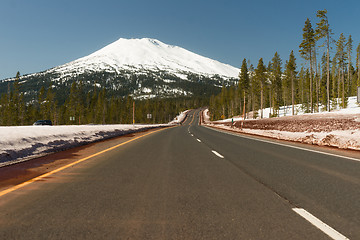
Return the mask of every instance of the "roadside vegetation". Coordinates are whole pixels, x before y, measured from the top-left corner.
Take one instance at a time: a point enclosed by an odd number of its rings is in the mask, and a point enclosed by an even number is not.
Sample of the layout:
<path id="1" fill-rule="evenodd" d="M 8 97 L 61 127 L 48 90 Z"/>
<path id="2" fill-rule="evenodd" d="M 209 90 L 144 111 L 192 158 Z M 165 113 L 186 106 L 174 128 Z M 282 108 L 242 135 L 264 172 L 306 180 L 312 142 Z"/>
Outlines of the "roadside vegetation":
<path id="1" fill-rule="evenodd" d="M 292 105 L 292 115 L 296 114 L 295 105 L 301 103 L 306 113 L 313 113 L 322 110 L 330 111 L 338 107 L 346 109 L 348 97 L 356 95 L 358 86 L 360 86 L 360 72 L 359 68 L 360 48 L 360 42 L 355 50 L 356 56 L 353 56 L 354 45 L 351 35 L 345 36 L 342 32 L 337 40 L 333 40 L 333 33 L 327 15 L 327 10 L 318 10 L 316 27 L 312 25 L 310 19 L 306 19 L 302 32 L 303 38 L 299 46 L 299 54 L 307 64 L 299 68 L 292 50 L 283 67 L 283 61 L 276 51 L 272 59 L 266 66 L 261 57 L 255 67 L 244 58 L 239 75 L 239 81 L 237 85 L 228 87 L 223 86 L 221 94 L 211 96 L 209 107 L 211 120 L 217 120 L 239 115 L 247 117 L 250 111 L 253 118 L 263 117 L 263 108 L 271 108 L 270 117 L 278 117 L 280 106 Z"/>

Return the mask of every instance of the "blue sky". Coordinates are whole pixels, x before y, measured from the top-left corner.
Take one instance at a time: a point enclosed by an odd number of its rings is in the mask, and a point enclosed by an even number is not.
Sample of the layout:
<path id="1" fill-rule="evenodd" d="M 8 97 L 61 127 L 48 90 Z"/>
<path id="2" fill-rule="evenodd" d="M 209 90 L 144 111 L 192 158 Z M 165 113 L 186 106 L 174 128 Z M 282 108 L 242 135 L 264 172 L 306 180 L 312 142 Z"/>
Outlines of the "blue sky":
<path id="1" fill-rule="evenodd" d="M 360 1 L 356 0 L 345 1 L 289 0 L 251 0 L 246 1 L 236 0 L 224 0 L 220 1 L 206 0 L 128 0 L 57 0 L 1 0 L 0 7 L 0 79 L 16 76 L 17 71 L 24 74 L 42 71 L 71 61 L 89 54 L 120 38 L 139 38 L 144 37 L 155 38 L 165 43 L 182 47 L 194 52 L 240 68 L 242 58 L 247 58 L 256 66 L 261 56 L 267 64 L 277 50 L 284 63 L 293 49 L 296 54 L 298 66 L 303 62 L 297 53 L 302 36 L 302 30 L 306 18 L 310 18 L 315 29 L 317 20 L 315 11 L 326 8 L 333 33 L 336 40 L 341 32 L 347 37 L 350 33 L 354 41 L 354 50 L 360 41 Z"/>

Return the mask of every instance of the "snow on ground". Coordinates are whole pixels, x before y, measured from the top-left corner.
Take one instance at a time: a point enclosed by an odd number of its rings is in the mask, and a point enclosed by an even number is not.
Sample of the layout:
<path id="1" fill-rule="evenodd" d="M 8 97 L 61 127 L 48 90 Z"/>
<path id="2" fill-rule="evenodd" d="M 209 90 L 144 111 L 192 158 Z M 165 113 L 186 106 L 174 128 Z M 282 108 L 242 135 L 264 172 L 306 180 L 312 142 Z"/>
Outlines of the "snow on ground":
<path id="1" fill-rule="evenodd" d="M 349 97 L 347 109 L 337 109 L 330 112 L 323 112 L 311 114 L 306 114 L 298 109 L 297 115 L 291 116 L 291 107 L 283 108 L 288 110 L 288 113 L 280 112 L 282 117 L 252 120 L 254 119 L 246 119 L 242 124 L 242 118 L 238 117 L 234 117 L 234 125 L 232 125 L 232 118 L 219 121 L 211 122 L 209 120 L 205 121 L 206 125 L 229 130 L 239 132 L 269 137 L 273 138 L 319 145 L 336 147 L 344 149 L 349 149 L 360 150 L 360 108 L 356 101 L 356 97 Z M 264 109 L 264 116 L 269 116 L 269 109 Z M 205 120 L 210 118 L 205 116 L 209 113 L 204 111 Z"/>
<path id="2" fill-rule="evenodd" d="M 182 122 L 182 120 L 183 122 L 187 114 L 190 110 L 185 110 L 187 111 L 184 111 L 180 113 L 179 114 L 179 115 L 172 120 L 169 124 L 178 124 Z"/>
<path id="3" fill-rule="evenodd" d="M 52 126 L 26 126 L 4 127 L 0 127 L 0 167 L 24 161 L 51 153 L 90 143 L 93 142 L 140 131 L 153 128 L 170 126 L 182 122 L 186 116 L 187 111 L 184 111 L 177 116 L 174 120 L 167 124 L 155 124 L 147 125 L 139 124 L 95 125 L 74 125 Z"/>
<path id="4" fill-rule="evenodd" d="M 163 126 L 168 126 L 168 124 L 160 125 L 131 125 L 122 124 L 118 125 L 74 125 L 52 126 L 26 126 L 4 127 L 0 127 L 0 167 L 18 162 L 24 161 L 32 158 L 42 156 L 50 153 L 59 151 L 97 141 L 143 130 Z"/>
<path id="5" fill-rule="evenodd" d="M 358 103 L 357 102 L 357 98 L 356 96 L 354 97 L 349 97 L 348 99 L 348 103 L 347 108 L 343 109 L 338 106 L 336 109 L 331 109 L 331 114 L 360 114 L 360 107 Z M 321 107 L 320 107 L 318 113 L 305 113 L 305 110 L 301 108 L 301 104 L 297 104 L 299 105 L 295 105 L 295 114 L 296 116 L 305 115 L 305 116 L 309 115 L 313 116 L 318 115 L 325 117 L 330 113 L 326 111 L 327 110 Z M 283 107 L 280 107 L 279 113 L 279 117 L 292 116 L 292 106 L 287 106 Z M 270 108 L 267 108 L 263 110 L 263 118 L 269 118 L 270 114 Z M 229 119 L 219 120 L 215 122 L 217 123 L 231 122 L 233 118 L 227 118 Z M 239 121 L 243 119 L 243 117 L 241 116 L 234 116 L 233 119 L 235 121 Z M 260 109 L 258 112 L 258 116 L 260 116 Z M 247 120 L 249 120 L 248 117 Z"/>

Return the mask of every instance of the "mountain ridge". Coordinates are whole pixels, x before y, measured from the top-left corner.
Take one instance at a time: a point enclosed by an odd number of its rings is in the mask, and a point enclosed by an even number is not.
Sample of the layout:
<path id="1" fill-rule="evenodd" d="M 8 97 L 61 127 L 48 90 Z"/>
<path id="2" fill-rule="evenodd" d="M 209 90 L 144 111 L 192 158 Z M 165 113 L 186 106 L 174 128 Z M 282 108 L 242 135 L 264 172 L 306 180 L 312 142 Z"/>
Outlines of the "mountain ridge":
<path id="1" fill-rule="evenodd" d="M 143 69 L 168 71 L 173 73 L 186 72 L 190 72 L 209 76 L 213 75 L 217 75 L 228 78 L 236 78 L 239 71 L 240 70 L 232 66 L 197 54 L 180 47 L 166 44 L 156 39 L 146 38 L 136 39 L 138 38 L 130 39 L 121 38 L 116 41 L 87 56 L 78 59 L 57 67 L 49 69 L 58 72 L 66 72 L 68 67 L 75 68 L 82 72 L 86 70 L 93 71 L 105 70 L 118 72 L 123 69 L 127 70 L 136 68 L 135 69 L 139 70 Z"/>
<path id="2" fill-rule="evenodd" d="M 61 102 L 65 101 L 73 81 L 81 82 L 85 92 L 94 91 L 94 87 L 101 89 L 105 88 L 109 95 L 119 97 L 130 96 L 140 99 L 159 97 L 173 97 L 210 96 L 218 93 L 223 85 L 235 84 L 240 70 L 232 66 L 197 54 L 180 47 L 166 44 L 158 40 L 149 38 L 135 39 L 128 39 L 120 38 L 120 39 L 86 56 L 56 67 L 41 72 L 20 76 L 21 91 L 25 93 L 25 97 L 30 101 L 36 98 L 41 87 L 50 88 L 62 93 L 57 101 Z M 7 86 L 7 81 L 14 81 L 15 78 L 0 81 L 0 94 L 5 93 Z"/>

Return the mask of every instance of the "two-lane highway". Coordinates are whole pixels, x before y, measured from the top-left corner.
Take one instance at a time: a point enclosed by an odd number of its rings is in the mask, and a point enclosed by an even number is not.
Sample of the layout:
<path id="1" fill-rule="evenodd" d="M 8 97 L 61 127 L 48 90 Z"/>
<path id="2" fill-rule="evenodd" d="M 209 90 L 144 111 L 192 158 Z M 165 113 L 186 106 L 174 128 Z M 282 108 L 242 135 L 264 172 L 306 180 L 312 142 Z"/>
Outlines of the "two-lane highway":
<path id="1" fill-rule="evenodd" d="M 247 137 L 235 136 L 220 132 L 198 125 L 200 111 L 192 111 L 181 126 L 161 130 L 144 136 L 92 157 L 19 188 L 6 194 L 0 195 L 0 239 L 330 239 L 330 235 L 339 239 L 360 239 L 360 212 L 359 208 L 360 190 L 360 162 L 350 160 L 257 140 Z M 328 227 L 325 231 L 300 215 L 304 211 L 315 217 Z"/>

